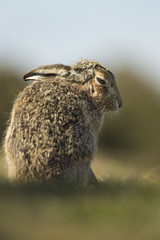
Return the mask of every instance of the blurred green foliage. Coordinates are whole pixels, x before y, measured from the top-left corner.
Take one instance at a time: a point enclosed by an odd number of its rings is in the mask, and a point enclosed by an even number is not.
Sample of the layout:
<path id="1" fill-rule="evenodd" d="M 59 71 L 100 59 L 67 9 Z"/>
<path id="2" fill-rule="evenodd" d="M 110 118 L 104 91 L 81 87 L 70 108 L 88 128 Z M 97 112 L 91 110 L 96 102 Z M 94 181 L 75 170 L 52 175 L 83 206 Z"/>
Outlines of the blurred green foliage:
<path id="1" fill-rule="evenodd" d="M 2 143 L 3 138 L 5 130 L 7 125 L 7 120 L 8 122 L 10 114 L 13 104 L 14 100 L 18 94 L 20 90 L 22 90 L 24 87 L 25 86 L 23 81 L 19 74 L 15 71 L 16 72 L 9 70 L 11 69 L 0 69 L 0 143 Z"/>
<path id="2" fill-rule="evenodd" d="M 31 186 L 20 185 L 0 184 L 0 211 L 1 215 L 0 220 L 0 239 L 7 240 L 20 240 L 51 239 L 62 240 L 75 239 L 79 240 L 84 239 L 95 240 L 100 239 L 104 240 L 108 239 L 117 240 L 152 240 L 150 239 L 159 240 L 160 236 L 160 230 L 159 226 L 160 218 L 160 190 L 158 186 L 153 186 L 147 187 L 142 184 L 138 184 L 134 182 L 129 182 L 125 184 L 112 181 L 94 188 L 83 189 L 67 187 L 57 187 L 49 185 L 29 185 Z"/>

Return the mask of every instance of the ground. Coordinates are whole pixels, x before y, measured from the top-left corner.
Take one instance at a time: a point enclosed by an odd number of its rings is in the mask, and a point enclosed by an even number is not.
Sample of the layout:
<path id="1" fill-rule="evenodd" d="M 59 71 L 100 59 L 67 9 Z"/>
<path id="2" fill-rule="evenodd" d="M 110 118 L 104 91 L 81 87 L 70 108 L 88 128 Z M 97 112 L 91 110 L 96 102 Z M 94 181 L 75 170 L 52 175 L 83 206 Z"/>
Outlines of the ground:
<path id="1" fill-rule="evenodd" d="M 124 177 L 127 172 L 127 168 L 122 170 L 122 166 L 116 166 L 116 160 L 111 165 L 111 160 L 106 163 L 102 156 L 97 156 L 96 160 L 93 164 L 93 168 L 103 181 L 99 186 L 86 188 L 76 188 L 65 186 L 58 187 L 51 185 L 31 185 L 27 186 L 19 184 L 13 184 L 9 183 L 6 176 L 5 166 L 1 160 L 0 201 L 0 239 L 6 240 L 49 239 L 63 240 L 72 239 L 96 239 L 113 239 L 148 240 L 152 239 L 156 240 L 160 240 L 160 230 L 159 226 L 160 218 L 160 187 L 158 183 L 154 184 L 139 178 L 140 174 L 135 177 L 136 170 L 128 167 L 128 177 Z"/>

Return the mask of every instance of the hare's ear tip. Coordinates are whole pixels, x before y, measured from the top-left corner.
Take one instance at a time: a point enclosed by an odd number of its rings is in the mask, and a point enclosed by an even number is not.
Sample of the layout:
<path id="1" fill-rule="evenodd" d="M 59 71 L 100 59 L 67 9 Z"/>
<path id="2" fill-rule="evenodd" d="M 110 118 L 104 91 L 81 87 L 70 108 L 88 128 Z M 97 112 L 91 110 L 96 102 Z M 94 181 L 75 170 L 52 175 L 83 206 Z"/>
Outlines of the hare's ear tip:
<path id="1" fill-rule="evenodd" d="M 40 76 L 38 75 L 30 75 L 30 76 L 27 74 L 26 73 L 23 77 L 23 80 L 26 81 L 30 81 L 39 80 Z"/>
<path id="2" fill-rule="evenodd" d="M 23 75 L 23 80 L 26 81 L 27 81 L 27 76 L 25 75 L 27 74 Z"/>

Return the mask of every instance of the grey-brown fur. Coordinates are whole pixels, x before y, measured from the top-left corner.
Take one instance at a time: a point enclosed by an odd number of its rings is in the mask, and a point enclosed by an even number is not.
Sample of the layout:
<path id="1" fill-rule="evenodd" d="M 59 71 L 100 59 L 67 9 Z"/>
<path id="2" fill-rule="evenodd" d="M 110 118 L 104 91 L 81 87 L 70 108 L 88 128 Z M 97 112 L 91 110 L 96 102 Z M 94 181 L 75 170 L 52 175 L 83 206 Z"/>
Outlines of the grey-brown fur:
<path id="1" fill-rule="evenodd" d="M 107 70 L 104 66 L 92 61 L 85 60 L 71 66 L 67 66 L 59 64 L 48 66 L 44 66 L 31 71 L 24 76 L 24 80 L 35 80 L 23 90 L 18 96 L 14 104 L 9 125 L 5 139 L 5 152 L 8 165 L 8 174 L 10 179 L 15 180 L 21 180 L 26 182 L 33 181 L 50 181 L 63 180 L 67 182 L 85 184 L 93 182 L 95 178 L 90 166 L 96 150 L 96 140 L 102 124 L 104 113 L 107 111 L 114 111 L 121 107 L 121 99 L 112 73 Z M 104 78 L 106 82 L 101 84 L 97 82 L 97 78 Z"/>

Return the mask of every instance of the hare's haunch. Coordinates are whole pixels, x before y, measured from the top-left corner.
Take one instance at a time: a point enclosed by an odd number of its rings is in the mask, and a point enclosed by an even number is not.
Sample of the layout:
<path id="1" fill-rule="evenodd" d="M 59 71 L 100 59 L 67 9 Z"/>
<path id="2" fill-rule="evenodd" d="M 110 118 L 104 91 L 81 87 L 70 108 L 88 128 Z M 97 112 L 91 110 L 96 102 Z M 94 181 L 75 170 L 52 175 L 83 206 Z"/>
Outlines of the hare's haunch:
<path id="1" fill-rule="evenodd" d="M 113 74 L 103 66 L 93 61 L 84 60 L 70 66 L 58 64 L 47 66 L 43 66 L 33 70 L 24 75 L 24 81 L 33 80 L 33 82 L 28 86 L 18 96 L 14 104 L 9 125 L 5 139 L 5 152 L 8 165 L 8 174 L 10 179 L 28 182 L 33 181 L 63 181 L 74 183 L 86 184 L 95 180 L 94 174 L 89 166 L 95 154 L 97 136 L 100 130 L 105 112 L 118 110 L 122 104 L 121 99 Z"/>

